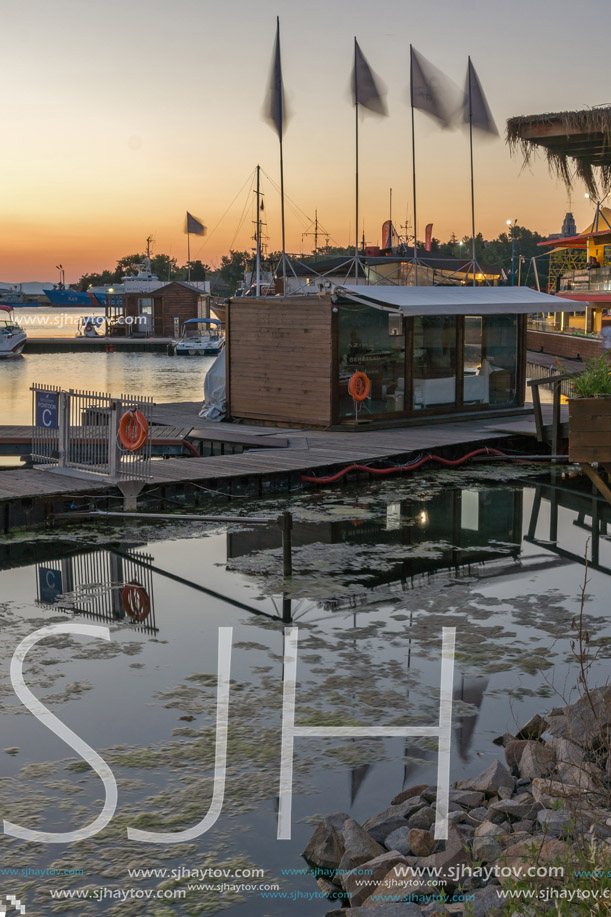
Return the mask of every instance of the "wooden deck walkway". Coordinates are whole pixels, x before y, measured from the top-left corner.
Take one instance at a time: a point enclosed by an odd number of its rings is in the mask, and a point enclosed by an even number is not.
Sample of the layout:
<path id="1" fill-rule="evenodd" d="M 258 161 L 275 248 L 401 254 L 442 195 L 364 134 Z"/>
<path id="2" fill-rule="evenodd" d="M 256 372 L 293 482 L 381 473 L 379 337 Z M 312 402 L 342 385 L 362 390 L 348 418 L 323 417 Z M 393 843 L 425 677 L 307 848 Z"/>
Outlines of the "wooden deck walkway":
<path id="1" fill-rule="evenodd" d="M 31 447 L 32 439 L 32 427 L 24 425 L 0 426 L 0 456 L 14 456 L 21 455 Z M 151 430 L 151 442 L 153 449 L 173 446 L 182 448 L 183 441 L 189 434 L 192 428 L 191 424 L 184 426 L 154 425 Z M 96 435 L 99 429 L 100 436 L 107 437 L 107 430 L 105 427 L 87 429 L 88 437 Z M 83 439 L 78 437 L 79 443 Z"/>
<path id="2" fill-rule="evenodd" d="M 147 489 L 207 483 L 213 491 L 220 481 L 239 480 L 254 481 L 306 473 L 326 473 L 353 463 L 403 459 L 408 456 L 458 447 L 467 452 L 477 444 L 498 445 L 499 441 L 515 435 L 536 435 L 533 415 L 503 419 L 480 418 L 441 424 L 423 423 L 417 426 L 390 429 L 349 432 L 260 427 L 243 424 L 226 426 L 227 433 L 240 431 L 250 438 L 259 436 L 266 447 L 233 454 L 159 459 L 152 462 L 152 477 L 147 483 Z M 39 498 L 66 495 L 119 493 L 114 485 L 94 477 L 85 479 L 37 469 L 8 469 L 0 472 L 0 503 L 26 497 Z M 198 417 L 199 404 L 158 405 L 154 411 L 154 435 L 158 442 L 184 439 L 194 426 L 205 436 L 208 429 L 210 437 L 220 441 L 223 435 L 223 424 L 207 424 Z M 13 428 L 13 435 L 30 435 L 29 427 Z M 276 436 L 281 448 L 269 448 Z"/>

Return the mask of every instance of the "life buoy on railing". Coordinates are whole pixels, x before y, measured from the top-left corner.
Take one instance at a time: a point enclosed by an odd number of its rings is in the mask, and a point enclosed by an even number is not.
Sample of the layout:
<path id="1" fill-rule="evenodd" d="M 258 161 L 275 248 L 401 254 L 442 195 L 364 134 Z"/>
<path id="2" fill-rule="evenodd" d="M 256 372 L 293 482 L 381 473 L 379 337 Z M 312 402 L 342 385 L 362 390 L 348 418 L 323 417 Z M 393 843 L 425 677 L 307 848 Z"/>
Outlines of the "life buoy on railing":
<path id="1" fill-rule="evenodd" d="M 362 372 L 355 372 L 349 381 L 348 390 L 354 401 L 360 402 L 364 400 L 368 397 L 370 390 L 370 381 L 367 375 Z"/>
<path id="2" fill-rule="evenodd" d="M 145 589 L 136 581 L 132 581 L 122 588 L 121 598 L 123 609 L 129 617 L 140 623 L 146 620 L 150 614 L 151 608 L 150 599 Z"/>
<path id="3" fill-rule="evenodd" d="M 149 428 L 146 418 L 142 412 L 135 409 L 126 412 L 121 418 L 119 425 L 119 439 L 123 447 L 130 452 L 135 452 L 141 449 L 146 442 L 148 436 Z"/>

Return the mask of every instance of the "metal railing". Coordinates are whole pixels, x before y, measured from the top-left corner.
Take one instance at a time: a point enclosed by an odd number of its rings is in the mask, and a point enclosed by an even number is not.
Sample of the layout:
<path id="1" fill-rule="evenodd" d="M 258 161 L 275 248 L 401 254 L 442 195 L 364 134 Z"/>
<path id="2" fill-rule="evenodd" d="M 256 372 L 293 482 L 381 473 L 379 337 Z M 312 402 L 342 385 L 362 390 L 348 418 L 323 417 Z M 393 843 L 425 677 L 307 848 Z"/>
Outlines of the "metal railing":
<path id="1" fill-rule="evenodd" d="M 544 366 L 540 364 L 532 363 L 528 362 L 526 366 L 527 377 L 532 380 L 536 380 L 541 387 L 546 388 L 552 392 L 555 384 L 552 378 L 558 374 L 559 368 L 556 366 Z M 561 395 L 568 398 L 572 397 L 573 393 L 573 381 L 571 376 L 564 376 L 561 382 L 558 383 Z"/>
<path id="2" fill-rule="evenodd" d="M 32 456 L 34 461 L 68 469 L 73 469 L 124 481 L 140 481 L 150 478 L 151 452 L 151 438 L 149 434 L 141 448 L 134 452 L 123 447 L 119 436 L 120 421 L 126 412 L 139 409 L 151 427 L 153 402 L 151 397 L 124 395 L 114 397 L 106 393 L 72 389 L 64 391 L 56 387 L 33 384 L 32 389 Z"/>

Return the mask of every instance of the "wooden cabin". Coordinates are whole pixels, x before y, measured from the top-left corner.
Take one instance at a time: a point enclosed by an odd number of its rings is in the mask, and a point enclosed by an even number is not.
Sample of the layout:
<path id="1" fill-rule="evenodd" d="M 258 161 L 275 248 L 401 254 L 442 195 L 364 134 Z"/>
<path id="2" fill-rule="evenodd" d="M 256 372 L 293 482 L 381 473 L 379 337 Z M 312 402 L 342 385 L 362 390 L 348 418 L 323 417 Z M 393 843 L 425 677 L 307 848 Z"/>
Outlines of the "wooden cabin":
<path id="1" fill-rule="evenodd" d="M 188 319 L 209 317 L 210 301 L 209 293 L 202 289 L 204 284 L 195 285 L 180 281 L 172 281 L 167 283 L 162 282 L 142 284 L 145 289 L 113 292 L 107 293 L 105 310 L 110 334 L 135 337 L 155 337 L 176 338 L 180 336 L 182 325 Z M 205 290 L 209 287 L 206 281 Z"/>
<path id="2" fill-rule="evenodd" d="M 528 314 L 550 310 L 550 299 L 557 310 L 560 300 L 522 287 L 417 287 L 346 285 L 327 295 L 278 298 L 236 298 L 227 303 L 227 402 L 229 419 L 298 426 L 327 427 L 357 420 L 356 405 L 348 390 L 354 372 L 365 373 L 369 381 L 369 394 L 358 406 L 358 422 L 412 420 L 441 415 L 449 420 L 489 412 L 511 412 L 524 406 L 526 369 L 526 321 Z M 583 304 L 565 301 L 561 308 L 572 311 L 583 309 Z"/>

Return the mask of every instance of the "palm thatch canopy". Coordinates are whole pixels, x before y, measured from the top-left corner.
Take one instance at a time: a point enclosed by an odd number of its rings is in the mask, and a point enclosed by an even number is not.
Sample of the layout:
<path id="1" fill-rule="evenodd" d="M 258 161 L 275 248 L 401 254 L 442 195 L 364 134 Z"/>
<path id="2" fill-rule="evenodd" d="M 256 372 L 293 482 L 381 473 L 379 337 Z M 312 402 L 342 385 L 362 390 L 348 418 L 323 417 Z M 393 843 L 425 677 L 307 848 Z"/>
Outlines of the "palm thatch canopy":
<path id="1" fill-rule="evenodd" d="M 576 177 L 582 179 L 591 195 L 598 197 L 600 189 L 608 190 L 611 185 L 611 105 L 579 111 L 568 111 L 510 118 L 507 122 L 506 139 L 512 152 L 520 149 L 526 166 L 541 147 L 544 151 L 550 171 L 561 178 L 570 190 Z"/>

